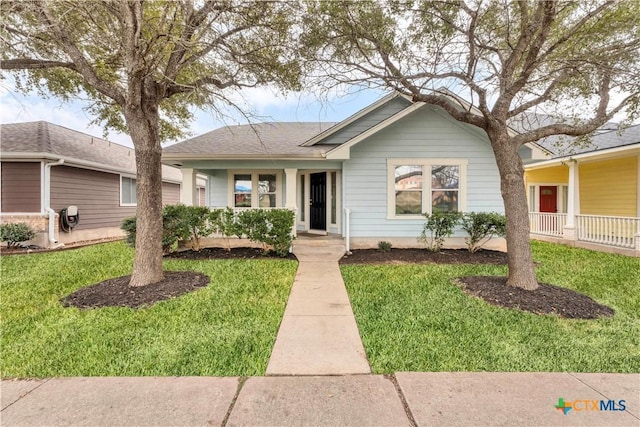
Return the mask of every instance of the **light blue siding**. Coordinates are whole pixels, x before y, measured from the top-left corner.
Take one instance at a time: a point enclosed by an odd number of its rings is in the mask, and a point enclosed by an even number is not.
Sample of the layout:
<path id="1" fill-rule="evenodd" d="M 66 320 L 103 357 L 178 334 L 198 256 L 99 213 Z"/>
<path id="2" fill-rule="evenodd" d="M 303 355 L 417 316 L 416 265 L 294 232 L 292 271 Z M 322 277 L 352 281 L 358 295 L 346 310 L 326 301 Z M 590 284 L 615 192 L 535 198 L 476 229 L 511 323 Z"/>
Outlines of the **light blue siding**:
<path id="1" fill-rule="evenodd" d="M 404 109 L 409 105 L 408 101 L 402 98 L 395 98 L 374 110 L 365 116 L 341 129 L 327 138 L 320 141 L 319 144 L 341 144 L 358 135 L 393 115 Z"/>
<path id="2" fill-rule="evenodd" d="M 491 211 L 504 212 L 499 183 L 499 175 L 491 147 L 486 137 L 479 137 L 479 133 L 455 121 L 443 111 L 435 107 L 424 107 L 374 135 L 352 147 L 350 160 L 344 161 L 343 172 L 343 207 L 351 209 L 351 235 L 355 237 L 418 237 L 425 220 L 387 219 L 387 159 L 400 158 L 432 159 L 443 158 L 468 159 L 467 174 L 467 211 Z M 464 232 L 455 234 L 462 236 Z"/>

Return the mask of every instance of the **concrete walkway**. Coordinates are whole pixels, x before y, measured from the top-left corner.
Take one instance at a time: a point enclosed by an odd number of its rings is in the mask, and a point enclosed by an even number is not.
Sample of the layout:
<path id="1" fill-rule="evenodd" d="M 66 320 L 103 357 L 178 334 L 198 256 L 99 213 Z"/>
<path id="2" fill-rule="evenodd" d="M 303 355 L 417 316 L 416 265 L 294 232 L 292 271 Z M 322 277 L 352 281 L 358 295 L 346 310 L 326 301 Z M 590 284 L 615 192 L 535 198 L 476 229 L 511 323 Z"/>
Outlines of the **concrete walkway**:
<path id="1" fill-rule="evenodd" d="M 5 426 L 177 426 L 181 425 L 252 426 L 430 426 L 486 426 L 516 425 L 529 426 L 640 426 L 640 374 L 512 373 L 417 373 L 405 372 L 390 376 L 371 375 L 226 378 L 199 377 L 129 378 L 102 377 L 4 381 L 0 382 L 1 400 L 0 425 Z M 560 398 L 574 406 L 566 415 L 556 407 Z M 625 410 L 598 410 L 601 400 L 610 408 Z"/>
<path id="2" fill-rule="evenodd" d="M 294 253 L 300 262 L 266 372 L 267 375 L 333 375 L 370 373 L 370 369 L 361 340 L 343 280 L 339 269 L 338 260 L 344 255 L 345 249 L 341 241 L 302 239 L 295 242 Z"/>

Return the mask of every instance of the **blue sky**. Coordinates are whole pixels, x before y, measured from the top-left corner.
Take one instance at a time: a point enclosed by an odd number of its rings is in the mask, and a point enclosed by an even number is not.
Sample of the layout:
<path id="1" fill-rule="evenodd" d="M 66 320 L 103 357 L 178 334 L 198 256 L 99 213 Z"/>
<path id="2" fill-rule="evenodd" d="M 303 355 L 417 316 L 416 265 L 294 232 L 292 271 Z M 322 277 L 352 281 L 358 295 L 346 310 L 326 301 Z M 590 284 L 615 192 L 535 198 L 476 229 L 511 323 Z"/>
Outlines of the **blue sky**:
<path id="1" fill-rule="evenodd" d="M 322 98 L 328 98 L 321 101 L 320 97 L 308 92 L 294 93 L 284 96 L 266 88 L 246 89 L 240 94 L 236 94 L 231 97 L 246 110 L 252 110 L 252 122 L 277 121 L 326 121 L 335 122 L 344 119 L 370 104 L 384 95 L 382 91 L 373 89 L 365 90 L 336 91 Z M 25 96 L 12 89 L 9 79 L 0 82 L 0 123 L 26 122 L 43 120 L 98 137 L 103 137 L 103 128 L 99 125 L 89 125 L 93 118 L 82 109 L 88 104 L 79 100 L 71 103 L 64 103 L 55 98 L 44 99 L 34 93 Z M 189 129 L 192 137 L 223 126 L 247 123 L 247 119 L 236 113 L 230 113 L 228 117 L 222 118 L 209 111 L 197 111 Z M 108 140 L 132 147 L 131 141 L 128 135 L 111 132 L 108 136 Z"/>

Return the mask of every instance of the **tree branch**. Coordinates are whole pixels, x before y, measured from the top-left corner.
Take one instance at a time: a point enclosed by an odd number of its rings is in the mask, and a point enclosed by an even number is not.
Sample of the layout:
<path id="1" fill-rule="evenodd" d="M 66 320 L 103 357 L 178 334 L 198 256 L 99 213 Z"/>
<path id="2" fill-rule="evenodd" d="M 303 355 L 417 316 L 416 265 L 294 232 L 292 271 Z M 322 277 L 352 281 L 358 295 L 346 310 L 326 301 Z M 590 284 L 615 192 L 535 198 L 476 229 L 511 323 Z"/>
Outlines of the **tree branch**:
<path id="1" fill-rule="evenodd" d="M 66 68 L 77 72 L 78 70 L 75 64 L 71 62 L 55 61 L 43 60 L 27 58 L 16 58 L 18 59 L 0 60 L 0 69 L 9 70 L 34 69 Z"/>
<path id="2" fill-rule="evenodd" d="M 101 93 L 117 102 L 119 105 L 124 106 L 125 102 L 125 97 L 118 88 L 98 77 L 94 69 L 71 39 L 60 23 L 51 12 L 45 3 L 39 5 L 39 10 L 44 20 L 49 26 L 51 30 L 59 41 L 62 49 L 69 57 L 75 65 L 76 69 L 75 71 L 79 73 L 88 84 L 92 86 Z"/>

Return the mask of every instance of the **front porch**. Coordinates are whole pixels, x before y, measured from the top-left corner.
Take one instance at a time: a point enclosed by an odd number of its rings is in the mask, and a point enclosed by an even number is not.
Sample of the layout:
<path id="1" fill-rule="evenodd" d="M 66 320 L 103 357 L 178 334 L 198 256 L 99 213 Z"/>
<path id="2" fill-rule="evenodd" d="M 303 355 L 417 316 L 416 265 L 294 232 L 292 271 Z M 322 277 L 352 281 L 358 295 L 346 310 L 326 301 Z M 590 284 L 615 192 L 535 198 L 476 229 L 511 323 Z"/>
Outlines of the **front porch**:
<path id="1" fill-rule="evenodd" d="M 197 205 L 196 176 L 206 179 L 206 195 L 204 205 L 212 209 L 230 208 L 237 212 L 249 209 L 265 209 L 284 208 L 295 212 L 295 233 L 308 233 L 320 235 L 343 235 L 342 200 L 342 172 L 338 164 L 324 164 L 322 168 L 317 162 L 303 162 L 297 168 L 288 162 L 272 162 L 269 169 L 264 162 L 230 163 L 227 168 L 221 168 L 218 162 L 211 162 L 198 168 L 190 168 L 182 167 L 183 181 L 181 202 L 186 205 Z M 277 163 L 283 166 L 277 168 Z"/>
<path id="2" fill-rule="evenodd" d="M 565 213 L 530 212 L 529 216 L 531 237 L 536 239 L 567 244 L 573 246 L 640 257 L 640 218 L 634 217 L 624 217 L 593 215 L 584 215 L 580 214 L 571 216 Z"/>

